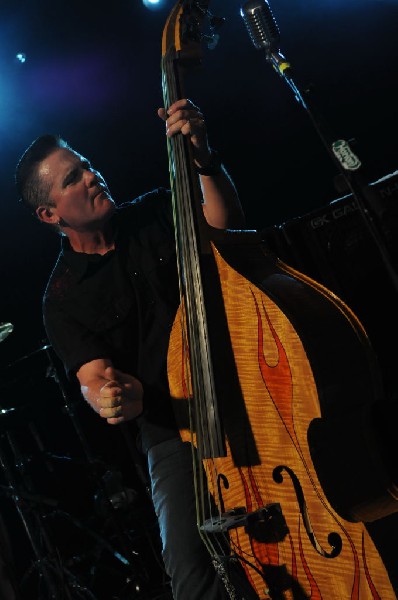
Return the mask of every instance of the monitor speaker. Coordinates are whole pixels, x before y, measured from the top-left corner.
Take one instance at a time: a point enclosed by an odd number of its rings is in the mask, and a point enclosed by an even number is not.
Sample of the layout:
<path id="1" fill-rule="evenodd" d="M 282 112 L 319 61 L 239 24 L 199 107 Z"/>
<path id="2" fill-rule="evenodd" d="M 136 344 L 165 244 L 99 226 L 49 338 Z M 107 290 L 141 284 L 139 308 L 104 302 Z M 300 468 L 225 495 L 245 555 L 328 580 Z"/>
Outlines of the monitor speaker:
<path id="1" fill-rule="evenodd" d="M 387 378 L 395 388 L 394 373 L 396 366 L 395 356 L 389 349 L 389 344 L 395 344 L 398 339 L 398 322 L 397 309 L 398 291 L 389 270 L 398 271 L 398 170 L 371 184 L 379 199 L 377 221 L 388 256 L 388 267 L 378 244 L 371 231 L 356 199 L 350 194 L 337 199 L 326 206 L 263 231 L 263 237 L 268 246 L 280 259 L 324 285 L 337 294 L 356 314 L 364 326 L 375 349 Z"/>

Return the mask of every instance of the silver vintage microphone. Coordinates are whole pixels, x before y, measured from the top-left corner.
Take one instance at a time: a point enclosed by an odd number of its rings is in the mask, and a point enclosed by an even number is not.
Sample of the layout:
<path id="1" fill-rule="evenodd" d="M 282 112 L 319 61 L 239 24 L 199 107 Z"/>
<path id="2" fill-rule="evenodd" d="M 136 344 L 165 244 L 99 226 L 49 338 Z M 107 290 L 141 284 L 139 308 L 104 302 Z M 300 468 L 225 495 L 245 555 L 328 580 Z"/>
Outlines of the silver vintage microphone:
<path id="1" fill-rule="evenodd" d="M 290 77 L 291 66 L 279 50 L 280 34 L 279 29 L 269 4 L 266 0 L 250 0 L 241 7 L 240 12 L 252 41 L 256 49 L 265 50 L 267 59 L 281 76 Z"/>
<path id="2" fill-rule="evenodd" d="M 270 6 L 266 0 L 250 0 L 241 7 L 240 13 L 248 30 L 251 39 L 256 49 L 263 49 L 270 51 L 279 50 L 280 32 L 272 12 Z"/>

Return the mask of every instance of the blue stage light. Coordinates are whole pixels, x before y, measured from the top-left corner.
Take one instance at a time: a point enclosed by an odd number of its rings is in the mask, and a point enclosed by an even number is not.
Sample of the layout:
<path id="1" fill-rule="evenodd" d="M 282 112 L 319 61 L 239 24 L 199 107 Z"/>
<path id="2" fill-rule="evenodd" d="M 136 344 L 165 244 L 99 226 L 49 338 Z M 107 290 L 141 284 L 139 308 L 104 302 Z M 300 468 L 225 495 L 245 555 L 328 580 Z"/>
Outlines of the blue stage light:
<path id="1" fill-rule="evenodd" d="M 162 8 L 165 4 L 165 0 L 142 0 L 144 5 L 146 8 L 154 10 Z"/>

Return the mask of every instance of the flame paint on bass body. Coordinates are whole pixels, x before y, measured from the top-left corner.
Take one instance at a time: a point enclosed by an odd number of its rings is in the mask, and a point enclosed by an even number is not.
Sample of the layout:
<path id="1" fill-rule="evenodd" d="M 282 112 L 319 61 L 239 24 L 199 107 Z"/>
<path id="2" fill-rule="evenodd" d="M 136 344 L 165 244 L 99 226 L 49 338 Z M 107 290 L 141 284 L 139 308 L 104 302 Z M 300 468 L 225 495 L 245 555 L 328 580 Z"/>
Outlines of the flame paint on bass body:
<path id="1" fill-rule="evenodd" d="M 344 479 L 352 479 L 353 473 L 342 474 L 341 465 L 336 465 L 335 473 L 323 473 L 323 479 L 339 489 L 331 495 L 333 503 L 340 509 L 338 513 L 325 494 L 315 467 L 308 439 L 312 424 L 340 416 L 339 423 L 354 410 L 360 422 L 362 409 L 372 400 L 375 387 L 371 349 L 367 348 L 366 335 L 356 317 L 334 294 L 292 269 L 262 254 L 265 275 L 257 286 L 229 265 L 213 245 L 234 359 L 250 428 L 236 443 L 245 446 L 245 434 L 255 440 L 257 457 L 253 462 L 237 449 L 237 462 L 226 433 L 227 455 L 203 460 L 211 492 L 219 509 L 213 521 L 236 518 L 238 525 L 227 526 L 232 552 L 240 557 L 248 578 L 261 599 L 271 598 L 276 589 L 283 598 L 392 600 L 396 598 L 383 562 L 363 523 L 354 522 L 365 516 L 371 520 L 380 516 L 371 496 L 366 498 L 367 483 L 358 481 L 356 487 L 363 488 L 360 500 L 345 497 Z M 180 306 L 170 340 L 168 369 L 171 393 L 179 405 L 183 397 L 189 403 L 190 378 L 184 332 L 184 309 Z M 222 398 L 221 420 L 234 421 L 228 398 Z M 196 433 L 183 426 L 180 431 L 182 439 L 196 443 Z M 385 497 L 395 502 L 388 489 L 382 489 L 378 506 L 385 506 Z M 251 248 L 247 262 L 241 247 L 239 267 L 253 263 Z M 350 444 L 357 441 L 353 431 L 344 450 L 349 464 Z M 375 447 L 361 447 L 364 463 Z M 228 379 L 230 372 L 227 364 L 222 376 Z M 255 280 L 262 269 L 256 267 Z"/>

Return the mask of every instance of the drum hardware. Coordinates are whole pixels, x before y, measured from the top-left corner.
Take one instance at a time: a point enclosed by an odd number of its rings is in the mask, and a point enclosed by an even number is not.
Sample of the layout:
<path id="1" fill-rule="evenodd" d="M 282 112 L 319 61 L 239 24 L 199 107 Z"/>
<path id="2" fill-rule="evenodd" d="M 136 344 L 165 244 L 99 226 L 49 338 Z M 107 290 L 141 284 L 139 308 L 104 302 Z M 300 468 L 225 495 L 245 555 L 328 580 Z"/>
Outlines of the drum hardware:
<path id="1" fill-rule="evenodd" d="M 4 371 L 11 370 L 15 367 L 19 367 L 23 363 L 29 359 L 33 358 L 50 348 L 52 346 L 48 344 L 44 344 L 44 345 L 38 348 L 27 354 L 22 356 L 5 366 Z M 0 342 L 2 341 L 1 336 L 1 328 L 0 331 Z M 16 378 L 15 381 L 18 382 L 18 378 Z M 11 325 L 10 323 L 6 325 Z"/>
<path id="2" fill-rule="evenodd" d="M 97 462 L 92 453 L 89 445 L 85 436 L 79 420 L 78 420 L 75 408 L 75 404 L 71 401 L 66 385 L 61 379 L 61 377 L 55 365 L 54 359 L 50 352 L 51 346 L 46 344 L 43 348 L 46 352 L 49 364 L 46 374 L 46 378 L 52 378 L 59 388 L 64 404 L 64 410 L 71 420 L 87 459 L 91 463 Z"/>
<path id="3" fill-rule="evenodd" d="M 137 491 L 131 488 L 125 488 L 122 483 L 122 477 L 120 472 L 108 468 L 102 475 L 98 477 L 98 490 L 94 498 L 103 515 L 105 514 L 105 504 L 111 512 L 126 507 L 134 502 L 138 495 Z M 71 399 L 64 379 L 60 374 L 53 357 L 52 352 L 52 347 L 46 344 L 43 349 L 46 351 L 49 363 L 46 376 L 53 379 L 59 387 L 64 404 L 65 411 L 71 420 L 83 449 L 89 465 L 93 466 L 94 473 L 98 475 L 98 467 L 104 467 L 92 453 L 75 409 L 76 404 Z M 131 435 L 127 432 L 125 427 L 120 427 L 131 457 L 134 463 L 137 474 L 142 482 L 147 493 L 149 489 L 149 484 L 143 468 L 142 461 L 134 445 L 131 441 Z"/>
<path id="4" fill-rule="evenodd" d="M 66 582 L 58 554 L 52 543 L 40 511 L 36 510 L 36 504 L 42 505 L 48 503 L 46 498 L 36 494 L 28 489 L 24 489 L 24 485 L 19 485 L 6 456 L 6 452 L 0 446 L 0 466 L 5 476 L 8 486 L 3 488 L 7 495 L 12 498 L 17 512 L 20 518 L 34 554 L 34 570 L 38 572 L 40 578 L 44 583 L 49 594 L 48 598 L 52 600 L 74 600 L 66 588 Z M 11 447 L 11 451 L 17 451 L 18 459 L 20 459 L 18 450 L 11 434 L 9 432 L 3 439 L 7 437 Z M 54 503 L 49 500 L 50 505 Z"/>
<path id="5" fill-rule="evenodd" d="M 12 323 L 7 322 L 4 322 L 0 323 L 0 342 L 1 342 L 7 338 L 9 334 L 13 331 L 14 327 Z"/>
<path id="6" fill-rule="evenodd" d="M 57 508 L 58 504 L 57 500 L 23 490 L 17 484 L 1 452 L 0 464 L 7 472 L 12 482 L 8 486 L 0 486 L 0 493 L 12 499 L 22 520 L 26 532 L 34 552 L 35 559 L 21 579 L 21 591 L 29 584 L 33 575 L 38 573 L 40 581 L 38 586 L 47 588 L 45 596 L 39 595 L 40 599 L 47 598 L 54 600 L 75 600 L 79 599 L 98 600 L 96 595 L 90 589 L 90 583 L 86 578 L 93 579 L 101 568 L 98 564 L 105 550 L 122 565 L 124 571 L 117 571 L 118 576 L 123 576 L 123 586 L 127 586 L 134 580 L 135 595 L 129 595 L 128 598 L 148 598 L 148 595 L 140 596 L 145 584 L 142 574 L 142 565 L 138 565 L 137 561 L 141 560 L 139 553 L 132 548 L 129 555 L 134 559 L 135 565 L 104 537 L 70 514 Z M 51 525 L 50 520 L 64 520 L 72 524 L 95 542 L 85 554 L 69 557 L 62 556 L 57 546 L 53 542 L 50 535 Z M 86 568 L 85 572 L 86 576 L 76 575 L 72 569 L 82 563 Z M 51 509 L 43 512 L 43 507 Z M 46 527 L 49 522 L 50 528 Z M 42 595 L 45 590 L 41 589 Z"/>
<path id="7" fill-rule="evenodd" d="M 15 501 L 16 497 L 20 500 L 30 504 L 32 507 L 35 506 L 40 507 L 38 506 L 44 505 L 49 507 L 54 508 L 58 506 L 58 500 L 41 494 L 37 494 L 28 492 L 24 490 L 18 489 L 18 491 L 12 486 L 7 486 L 0 484 L 0 494 L 7 497 L 12 499 Z"/>
<path id="8" fill-rule="evenodd" d="M 99 468 L 100 464 L 98 460 L 92 453 L 75 409 L 75 403 L 71 401 L 70 394 L 68 393 L 67 386 L 60 374 L 55 364 L 51 351 L 51 346 L 45 347 L 49 363 L 46 376 L 53 379 L 58 386 L 62 396 L 64 409 L 71 420 L 86 457 L 89 466 L 91 466 L 95 478 L 96 478 L 98 490 L 94 498 L 101 498 L 101 508 L 105 517 L 105 514 L 112 519 L 114 527 L 118 534 L 120 540 L 124 549 L 124 553 L 127 554 L 131 551 L 129 541 L 124 530 L 123 524 L 119 522 L 118 516 L 115 509 L 120 508 L 122 502 L 128 499 L 133 500 L 138 493 L 133 490 L 124 490 L 120 483 L 119 487 L 115 490 L 115 483 L 118 479 L 118 474 L 111 469 L 107 470 L 105 475 L 99 476 Z M 98 506 L 99 500 L 96 501 Z M 105 507 L 108 507 L 108 512 Z"/>
<path id="9" fill-rule="evenodd" d="M 64 511 L 57 509 L 48 514 L 50 518 L 59 517 L 71 523 L 90 537 L 97 543 L 97 547 L 92 550 L 94 554 L 99 550 L 106 550 L 117 560 L 125 566 L 130 567 L 132 563 L 116 549 L 110 542 L 86 525 L 79 519 Z M 81 562 L 87 555 L 83 556 L 75 556 L 68 560 L 72 562 Z M 138 553 L 132 550 L 132 554 L 138 556 Z"/>
<path id="10" fill-rule="evenodd" d="M 37 428 L 33 421 L 27 421 L 25 417 L 37 416 L 37 406 L 33 409 L 27 405 L 0 409 L 0 422 L 5 431 L 0 437 L 0 467 L 5 475 L 6 485 L 0 486 L 0 494 L 12 500 L 29 542 L 30 547 L 33 552 L 33 561 L 31 565 L 19 580 L 20 593 L 37 594 L 31 589 L 26 589 L 27 585 L 37 587 L 38 598 L 49 600 L 73 600 L 78 599 L 97 600 L 93 593 L 80 583 L 73 573 L 65 567 L 63 558 L 54 540 L 53 532 L 48 528 L 46 520 L 48 515 L 53 513 L 58 504 L 58 500 L 36 491 L 31 469 L 34 455 L 19 447 L 19 433 L 24 446 L 28 439 L 25 429 L 28 429 L 48 471 L 53 472 L 54 468 L 51 456 L 46 450 Z M 18 362 L 47 349 L 43 347 Z M 36 576 L 38 580 L 32 580 L 32 575 Z"/>
<path id="11" fill-rule="evenodd" d="M 81 585 L 81 584 L 72 572 L 70 571 L 63 565 L 62 570 L 66 576 L 73 592 L 73 596 L 71 596 L 69 591 L 66 591 L 67 595 L 63 595 L 66 593 L 59 588 L 61 595 L 56 597 L 58 600 L 99 600 L 87 587 Z M 21 588 L 23 588 L 36 569 L 36 565 L 34 563 L 23 576 L 21 583 Z M 43 599 L 40 582 L 37 589 L 38 598 Z M 63 580 L 60 585 L 64 585 Z"/>
<path id="12" fill-rule="evenodd" d="M 7 415 L 14 412 L 14 411 L 18 409 L 15 407 L 10 407 L 12 408 L 4 409 L 0 409 L 0 416 Z"/>
<path id="13" fill-rule="evenodd" d="M 129 558 L 123 555 L 111 541 L 79 519 L 66 512 L 56 508 L 45 518 L 50 519 L 57 518 L 71 524 L 94 541 L 94 545 L 82 553 L 72 555 L 66 562 L 66 568 L 82 569 L 84 573 L 84 580 L 89 588 L 95 591 L 98 585 L 97 578 L 113 576 L 120 579 L 119 584 L 114 583 L 112 589 L 112 597 L 116 600 L 155 600 L 151 589 L 152 583 L 150 574 L 144 567 L 140 553 L 131 548 Z M 164 593 L 156 596 L 160 600 L 172 597 Z M 116 560 L 120 566 L 115 568 L 109 558 Z"/>
<path id="14" fill-rule="evenodd" d="M 51 454 L 48 453 L 45 448 L 42 440 L 36 426 L 33 422 L 29 422 L 28 427 L 40 453 L 41 456 L 43 456 L 45 465 L 49 472 L 54 472 L 54 467 L 52 461 L 48 459 L 51 458 Z"/>
<path id="15" fill-rule="evenodd" d="M 8 366 L 1 391 L 5 398 L 12 398 L 19 406 L 0 405 L 0 468 L 6 475 L 6 485 L 0 487 L 0 495 L 12 501 L 28 539 L 28 551 L 32 559 L 19 578 L 19 582 L 29 594 L 27 600 L 34 597 L 46 600 L 75 600 L 82 598 L 89 600 L 120 599 L 153 599 L 154 585 L 164 592 L 165 577 L 160 556 L 160 549 L 153 538 L 158 535 L 153 514 L 134 510 L 130 510 L 140 495 L 134 488 L 124 484 L 122 472 L 95 455 L 85 434 L 84 422 L 80 421 L 79 402 L 75 398 L 75 393 L 64 376 L 50 345 L 45 345 Z M 43 378 L 53 380 L 56 385 L 56 401 L 61 396 L 61 410 L 69 419 L 77 436 L 79 456 L 75 457 L 75 441 L 68 435 L 66 442 L 68 454 L 70 440 L 73 452 L 72 456 L 65 454 L 61 437 L 56 434 L 55 445 L 56 451 L 52 451 L 52 410 L 55 405 L 55 428 L 59 407 L 53 403 L 53 389 L 41 385 Z M 70 490 L 74 494 L 74 484 L 68 486 L 69 474 L 76 480 L 75 467 L 83 478 L 83 489 L 77 488 L 78 500 L 76 507 L 80 518 L 75 517 L 68 502 L 76 498 L 68 496 Z M 81 504 L 80 496 L 86 492 L 86 483 L 91 491 L 90 504 L 95 503 L 86 518 L 85 496 Z M 54 492 L 52 484 L 65 486 L 66 495 Z M 26 404 L 26 394 L 30 395 L 37 391 L 33 405 Z M 32 585 L 41 585 L 42 593 L 37 595 L 29 590 Z M 135 450 L 131 432 L 122 430 L 126 441 L 130 441 Z M 84 538 L 73 555 L 73 547 L 80 535 Z M 108 585 L 112 585 L 112 595 L 106 596 Z M 145 476 L 137 476 L 147 484 Z M 170 598 L 159 593 L 158 598 Z M 135 467 L 138 460 L 133 453 Z M 157 571 L 151 571 L 151 564 Z"/>
<path id="16" fill-rule="evenodd" d="M 125 486 L 123 482 L 122 473 L 112 466 L 107 465 L 92 453 L 76 409 L 79 404 L 71 399 L 72 395 L 68 383 L 65 379 L 62 369 L 54 358 L 52 346 L 45 346 L 44 349 L 48 358 L 49 366 L 46 373 L 46 377 L 51 378 L 56 382 L 61 393 L 65 412 L 70 418 L 82 447 L 87 461 L 87 465 L 96 484 L 96 491 L 93 498 L 95 515 L 102 519 L 104 526 L 112 529 L 114 538 L 121 550 L 113 551 L 111 545 L 107 546 L 103 536 L 97 537 L 97 552 L 107 549 L 124 567 L 126 572 L 124 577 L 126 596 L 122 595 L 119 600 L 130 598 L 150 598 L 146 594 L 142 596 L 145 585 L 149 585 L 151 579 L 148 573 L 144 573 L 145 569 L 139 554 L 135 551 L 126 520 L 129 508 L 133 505 L 138 498 L 139 494 L 135 489 Z M 132 440 L 132 433 L 124 423 L 120 429 L 138 477 L 143 486 L 148 498 L 151 498 L 149 481 L 145 471 L 143 460 Z M 95 540 L 96 536 L 91 527 L 86 527 L 68 513 L 64 513 L 65 519 L 71 520 Z M 155 559 L 157 568 L 162 569 L 161 560 L 157 555 L 160 551 L 155 548 L 154 540 L 149 540 L 150 534 L 146 532 L 145 537 L 146 541 L 151 543 L 151 552 Z M 56 460 L 67 460 L 69 458 L 51 455 Z M 51 514 L 60 516 L 62 512 L 58 509 Z M 97 568 L 93 565 L 93 576 Z M 120 596 L 115 595 L 115 600 Z M 151 535 L 157 535 L 154 531 Z"/>
<path id="17" fill-rule="evenodd" d="M 109 470 L 102 475 L 103 488 L 96 493 L 94 497 L 94 505 L 98 514 L 102 516 L 106 516 L 109 504 L 116 510 L 124 509 L 132 505 L 138 497 L 138 492 L 131 488 L 126 488 L 123 484 L 122 479 L 122 475 L 119 471 Z M 104 502 L 104 490 L 106 495 L 106 502 Z"/>

